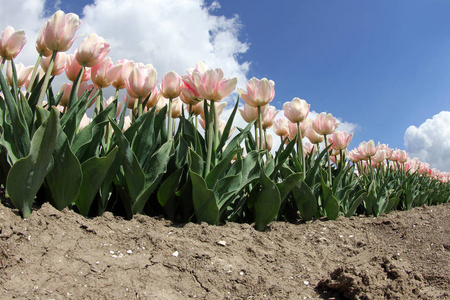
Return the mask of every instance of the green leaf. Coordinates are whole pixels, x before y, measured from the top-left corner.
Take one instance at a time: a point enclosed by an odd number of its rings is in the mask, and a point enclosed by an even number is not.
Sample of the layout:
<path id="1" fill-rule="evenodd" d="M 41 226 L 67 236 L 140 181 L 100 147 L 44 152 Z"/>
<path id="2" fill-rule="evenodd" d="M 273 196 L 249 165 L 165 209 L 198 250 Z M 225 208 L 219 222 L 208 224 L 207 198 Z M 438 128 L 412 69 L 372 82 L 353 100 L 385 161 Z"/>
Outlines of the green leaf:
<path id="1" fill-rule="evenodd" d="M 254 205 L 255 216 L 255 220 L 256 230 L 263 231 L 268 224 L 275 219 L 278 214 L 279 209 L 281 204 L 280 193 L 275 183 L 268 178 L 264 172 L 261 172 L 261 188 L 258 193 Z"/>
<path id="2" fill-rule="evenodd" d="M 296 186 L 301 179 L 302 178 L 301 173 L 295 173 L 290 175 L 282 182 L 276 184 L 278 189 L 280 192 L 280 197 L 282 203 L 288 195 L 291 190 Z"/>
<path id="3" fill-rule="evenodd" d="M 203 172 L 203 166 L 204 162 L 203 160 L 196 152 L 191 149 L 193 148 L 189 148 L 188 159 L 189 169 L 198 174 L 202 174 Z"/>
<path id="4" fill-rule="evenodd" d="M 333 193 L 332 189 L 324 182 L 327 180 L 322 177 L 322 189 L 323 193 L 322 202 L 323 208 L 325 209 L 326 215 L 329 220 L 336 220 L 339 215 L 339 204 Z M 326 172 L 323 173 L 326 174 Z"/>
<path id="5" fill-rule="evenodd" d="M 250 132 L 255 121 L 254 121 L 252 122 L 251 122 L 237 135 L 230 141 L 226 148 L 223 152 L 223 157 L 229 156 L 228 155 L 229 153 L 233 151 L 240 145 L 242 141 Z"/>
<path id="6" fill-rule="evenodd" d="M 83 178 L 82 181 L 79 195 L 76 201 L 76 205 L 80 212 L 83 216 L 87 216 L 94 199 L 98 192 L 109 169 L 113 163 L 117 152 L 119 151 L 117 147 L 104 157 L 92 157 L 84 162 L 81 166 L 83 174 Z"/>
<path id="7" fill-rule="evenodd" d="M 46 178 L 47 184 L 52 195 L 54 206 L 59 210 L 63 209 L 78 198 L 80 188 L 82 180 L 82 171 L 81 166 L 78 160 L 71 150 L 66 135 L 62 132 L 61 132 L 56 142 L 56 146 L 53 155 L 54 163 L 53 167 L 47 175 Z"/>
<path id="8" fill-rule="evenodd" d="M 197 222 L 207 222 L 208 224 L 217 225 L 219 217 L 219 209 L 217 204 L 215 195 L 213 191 L 207 187 L 205 180 L 198 174 L 190 170 L 190 176 L 193 186 L 192 191 L 193 201 Z"/>
<path id="9" fill-rule="evenodd" d="M 176 193 L 181 180 L 183 168 L 180 168 L 169 176 L 161 185 L 158 190 L 157 195 L 158 201 L 165 211 L 167 215 L 170 220 L 174 220 L 176 211 L 177 204 L 175 200 L 176 198 Z"/>
<path id="10" fill-rule="evenodd" d="M 307 221 L 312 219 L 316 215 L 317 211 L 317 200 L 311 188 L 301 179 L 300 179 L 297 184 L 292 190 L 294 199 L 297 207 L 303 220 Z"/>
<path id="11" fill-rule="evenodd" d="M 234 156 L 238 154 L 238 153 L 242 151 L 242 149 L 236 149 L 228 154 L 225 158 L 220 161 L 207 175 L 205 180 L 209 189 L 214 189 L 214 187 L 217 181 L 223 173 L 230 165 L 230 163 Z"/>
<path id="12" fill-rule="evenodd" d="M 59 122 L 59 111 L 55 108 L 53 108 L 48 119 L 38 128 L 33 137 L 31 142 L 29 155 L 17 161 L 12 167 L 8 175 L 6 185 L 6 190 L 13 203 L 20 211 L 25 219 L 31 214 L 31 209 L 33 201 L 47 174 L 52 161 L 52 155 L 60 129 Z"/>
<path id="13" fill-rule="evenodd" d="M 236 102 L 236 103 L 232 112 L 228 120 L 222 133 L 222 136 L 219 144 L 217 148 L 218 149 L 222 149 L 228 139 L 230 131 L 232 127 L 235 116 L 238 108 L 239 102 L 239 95 Z"/>

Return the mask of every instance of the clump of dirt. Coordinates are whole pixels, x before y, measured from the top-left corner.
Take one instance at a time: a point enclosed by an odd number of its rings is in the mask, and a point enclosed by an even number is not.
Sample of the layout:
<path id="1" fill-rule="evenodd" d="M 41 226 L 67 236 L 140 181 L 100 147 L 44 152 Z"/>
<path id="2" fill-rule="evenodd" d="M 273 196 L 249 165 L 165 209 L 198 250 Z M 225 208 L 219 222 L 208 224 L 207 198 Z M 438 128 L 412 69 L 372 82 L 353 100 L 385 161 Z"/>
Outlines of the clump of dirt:
<path id="1" fill-rule="evenodd" d="M 212 226 L 205 224 L 175 224 L 163 219 L 139 215 L 128 221 L 108 213 L 96 218 L 87 219 L 69 210 L 58 211 L 48 204 L 33 212 L 28 220 L 21 219 L 16 209 L 9 207 L 5 201 L 0 207 L 0 298 L 35 299 L 184 299 L 188 298 L 213 299 L 450 299 L 450 205 L 417 208 L 404 212 L 396 212 L 376 218 L 360 216 L 332 221 L 320 220 L 296 224 L 273 221 L 264 232 L 257 232 L 252 225 L 231 223 L 221 226 Z"/>

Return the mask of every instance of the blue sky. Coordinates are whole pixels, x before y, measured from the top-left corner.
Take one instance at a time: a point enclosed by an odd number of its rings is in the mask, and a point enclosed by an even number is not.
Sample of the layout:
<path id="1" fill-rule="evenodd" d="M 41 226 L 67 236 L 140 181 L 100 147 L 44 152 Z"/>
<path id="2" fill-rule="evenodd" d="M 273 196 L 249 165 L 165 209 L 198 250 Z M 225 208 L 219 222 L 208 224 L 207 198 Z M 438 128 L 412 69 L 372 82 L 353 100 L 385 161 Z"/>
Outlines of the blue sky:
<path id="1" fill-rule="evenodd" d="M 190 0 L 168 1 L 147 0 L 138 2 L 133 0 L 74 1 L 64 0 L 60 1 L 26 0 L 34 5 L 37 15 L 37 32 L 45 20 L 58 8 L 68 12 L 75 12 L 83 18 L 82 33 L 96 32 L 111 43 L 111 56 L 114 60 L 124 58 L 154 64 L 161 76 L 171 68 L 182 74 L 187 67 L 193 67 L 198 60 L 203 59 L 211 66 L 224 68 L 226 76 L 237 76 L 242 88 L 250 77 L 271 79 L 275 81 L 276 96 L 272 104 L 280 110 L 283 103 L 297 97 L 305 99 L 316 113 L 329 112 L 343 121 L 343 128 L 352 130 L 355 134 L 350 150 L 361 142 L 372 139 L 395 148 L 406 149 L 410 154 L 430 163 L 439 169 L 450 171 L 450 115 L 449 111 L 450 95 L 450 0 L 388 0 L 366 1 L 355 0 L 335 1 L 271 0 L 209 1 Z M 19 6 L 2 8 L 0 25 L 12 25 L 19 29 L 21 17 L 8 19 L 8 8 L 13 15 L 21 14 Z M 28 17 L 26 26 L 32 27 L 32 18 Z M 23 15 L 28 12 L 22 7 Z"/>

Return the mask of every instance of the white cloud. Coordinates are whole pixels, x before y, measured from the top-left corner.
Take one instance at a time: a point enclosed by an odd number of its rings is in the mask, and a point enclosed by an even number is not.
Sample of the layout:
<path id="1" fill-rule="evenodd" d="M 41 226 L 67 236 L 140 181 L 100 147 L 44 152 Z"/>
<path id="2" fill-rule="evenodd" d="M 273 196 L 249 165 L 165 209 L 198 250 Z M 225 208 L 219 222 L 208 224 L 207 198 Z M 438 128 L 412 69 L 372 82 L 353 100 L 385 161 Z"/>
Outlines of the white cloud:
<path id="1" fill-rule="evenodd" d="M 407 151 L 410 157 L 417 157 L 422 161 L 430 164 L 430 168 L 436 168 L 441 171 L 450 171 L 450 111 L 443 111 L 438 114 L 434 115 L 432 119 L 428 119 L 418 127 L 414 126 L 407 127 L 404 137 L 404 143 Z"/>

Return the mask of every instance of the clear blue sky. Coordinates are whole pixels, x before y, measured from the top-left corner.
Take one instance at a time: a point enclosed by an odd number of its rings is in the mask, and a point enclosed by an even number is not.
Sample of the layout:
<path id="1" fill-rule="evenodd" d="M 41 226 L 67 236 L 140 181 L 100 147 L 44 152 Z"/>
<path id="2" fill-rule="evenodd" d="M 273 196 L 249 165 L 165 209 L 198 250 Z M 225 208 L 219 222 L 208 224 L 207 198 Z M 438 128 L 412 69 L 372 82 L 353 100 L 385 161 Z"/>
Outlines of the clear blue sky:
<path id="1" fill-rule="evenodd" d="M 449 110 L 450 98 L 450 0 L 382 0 L 372 1 L 350 0 L 341 1 L 310 0 L 306 1 L 294 0 L 285 1 L 265 0 L 221 0 L 221 8 L 210 13 L 217 15 L 223 15 L 230 18 L 237 14 L 242 25 L 239 39 L 250 44 L 249 50 L 241 56 L 238 60 L 252 62 L 247 77 L 266 77 L 275 81 L 276 94 L 274 103 L 280 110 L 283 103 L 297 96 L 311 103 L 311 109 L 319 113 L 325 111 L 341 118 L 345 121 L 358 124 L 351 147 L 356 147 L 361 141 L 372 139 L 404 150 L 403 137 L 406 130 L 410 125 L 418 126 L 441 111 Z M 82 16 L 82 7 L 92 1 L 61 1 L 60 8 L 67 12 L 72 11 Z M 46 7 L 52 14 L 54 1 L 47 1 Z"/>

